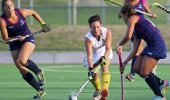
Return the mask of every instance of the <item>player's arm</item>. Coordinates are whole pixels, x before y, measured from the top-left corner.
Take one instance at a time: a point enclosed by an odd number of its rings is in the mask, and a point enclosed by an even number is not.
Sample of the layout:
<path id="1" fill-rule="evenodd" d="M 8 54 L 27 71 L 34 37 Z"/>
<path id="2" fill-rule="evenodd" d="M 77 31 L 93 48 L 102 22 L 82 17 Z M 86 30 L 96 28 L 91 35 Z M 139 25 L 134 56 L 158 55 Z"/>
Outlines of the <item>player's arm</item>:
<path id="1" fill-rule="evenodd" d="M 110 54 L 112 47 L 111 45 L 112 41 L 112 34 L 110 30 L 108 28 L 107 30 L 106 39 L 105 44 L 106 50 L 104 56 L 106 59 L 107 61 L 109 54 L 110 56 Z"/>
<path id="2" fill-rule="evenodd" d="M 0 20 L 0 29 L 2 38 L 4 41 L 8 41 L 9 40 L 8 33 L 6 27 L 6 23 L 5 22 L 1 17 Z"/>
<path id="3" fill-rule="evenodd" d="M 149 4 L 147 0 L 143 0 L 143 4 L 145 9 L 145 12 L 152 14 L 153 15 L 150 17 L 155 18 L 157 17 L 156 14 L 155 14 L 151 12 Z"/>
<path id="4" fill-rule="evenodd" d="M 122 46 L 128 42 L 132 37 L 134 30 L 135 25 L 137 22 L 139 18 L 137 15 L 134 15 L 130 17 L 127 22 L 127 29 L 126 34 L 123 38 L 118 44 L 120 46 Z"/>
<path id="5" fill-rule="evenodd" d="M 134 36 L 133 49 L 129 55 L 128 56 L 123 63 L 123 65 L 126 65 L 136 54 L 137 53 L 140 46 L 142 40 L 135 37 Z"/>
<path id="6" fill-rule="evenodd" d="M 35 10 L 31 9 L 20 9 L 20 11 L 24 17 L 31 16 L 33 16 L 39 23 L 43 23 L 44 22 L 42 18 L 40 16 Z"/>
<path id="7" fill-rule="evenodd" d="M 41 24 L 43 31 L 43 32 L 47 32 L 51 30 L 51 29 L 50 25 L 45 23 L 45 22 L 41 17 L 35 10 L 31 9 L 20 9 L 20 11 L 24 17 L 31 16 L 32 16 Z"/>
<path id="8" fill-rule="evenodd" d="M 93 46 L 92 42 L 90 40 L 86 38 L 85 39 L 85 44 L 87 55 L 87 59 L 89 67 L 89 69 L 93 69 L 93 51 L 92 53 L 93 49 L 92 51 Z"/>

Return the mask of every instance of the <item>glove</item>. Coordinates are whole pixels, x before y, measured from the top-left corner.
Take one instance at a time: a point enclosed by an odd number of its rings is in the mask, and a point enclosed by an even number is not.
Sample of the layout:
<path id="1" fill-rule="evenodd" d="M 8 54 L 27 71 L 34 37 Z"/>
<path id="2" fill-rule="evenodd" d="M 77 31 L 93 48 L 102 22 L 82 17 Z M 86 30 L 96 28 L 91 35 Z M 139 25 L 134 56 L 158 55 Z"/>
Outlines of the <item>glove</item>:
<path id="1" fill-rule="evenodd" d="M 95 80 L 96 74 L 96 72 L 95 74 L 93 70 L 89 70 L 88 75 L 89 79 L 91 80 Z"/>
<path id="2" fill-rule="evenodd" d="M 50 25 L 45 23 L 46 22 L 42 22 L 41 25 L 43 32 L 47 32 L 51 30 L 51 29 Z"/>
<path id="3" fill-rule="evenodd" d="M 107 61 L 105 57 L 106 56 L 102 56 L 99 60 L 99 62 L 101 65 L 102 66 L 106 65 Z"/>

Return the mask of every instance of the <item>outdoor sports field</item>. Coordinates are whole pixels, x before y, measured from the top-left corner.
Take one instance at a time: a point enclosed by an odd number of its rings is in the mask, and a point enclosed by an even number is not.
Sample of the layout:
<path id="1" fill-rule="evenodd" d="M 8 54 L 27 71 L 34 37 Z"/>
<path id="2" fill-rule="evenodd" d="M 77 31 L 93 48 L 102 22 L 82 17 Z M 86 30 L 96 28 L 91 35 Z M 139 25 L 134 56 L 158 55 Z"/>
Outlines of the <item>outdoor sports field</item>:
<path id="1" fill-rule="evenodd" d="M 68 100 L 68 95 L 73 91 L 75 91 L 83 84 L 87 77 L 87 70 L 80 65 L 56 65 L 52 64 L 46 65 L 43 64 L 41 68 L 43 69 L 46 75 L 47 83 L 46 81 L 45 88 L 47 93 L 45 97 L 41 100 Z M 22 78 L 13 64 L 1 64 L 0 67 L 1 68 L 0 73 L 0 100 L 31 100 L 36 91 L 29 86 Z M 125 100 L 151 100 L 153 94 L 152 92 L 146 84 L 143 79 L 141 79 L 137 74 L 134 82 L 130 82 L 125 79 Z M 110 67 L 111 75 L 110 94 L 108 98 L 108 100 L 120 100 L 120 89 L 121 91 L 120 84 L 120 74 L 118 69 L 119 65 L 111 65 Z M 170 75 L 169 70 L 170 72 L 170 66 L 168 65 L 158 65 L 157 71 L 157 75 L 164 79 L 166 79 L 170 80 Z M 91 84 L 88 84 L 87 86 L 80 95 L 78 99 L 79 100 L 91 100 L 91 97 L 94 91 L 94 90 Z M 170 91 L 168 91 L 166 95 L 167 99 L 168 100 L 170 100 Z M 126 73 L 128 72 L 130 67 L 128 66 L 127 65 L 125 74 Z"/>

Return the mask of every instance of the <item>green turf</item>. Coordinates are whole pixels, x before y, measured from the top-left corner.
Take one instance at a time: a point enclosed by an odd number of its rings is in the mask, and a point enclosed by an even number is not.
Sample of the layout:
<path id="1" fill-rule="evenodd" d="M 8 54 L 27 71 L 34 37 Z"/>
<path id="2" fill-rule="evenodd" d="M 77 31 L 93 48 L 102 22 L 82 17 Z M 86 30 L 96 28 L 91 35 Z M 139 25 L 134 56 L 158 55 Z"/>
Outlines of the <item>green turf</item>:
<path id="1" fill-rule="evenodd" d="M 80 65 L 55 65 L 51 64 L 49 65 L 45 65 L 43 64 L 41 68 L 44 69 L 46 75 L 47 81 L 45 87 L 47 94 L 42 100 L 68 100 L 68 96 L 72 91 L 76 91 L 83 83 L 86 79 L 87 75 L 87 70 Z M 35 94 L 35 90 L 26 83 L 22 78 L 18 72 L 14 65 L 8 64 L 1 64 L 0 67 L 0 100 L 31 100 L 32 96 Z M 129 82 L 125 79 L 125 100 L 150 100 L 153 95 L 152 91 L 149 88 L 146 84 L 143 79 L 142 79 L 136 75 L 136 78 L 134 82 Z M 118 69 L 118 65 L 111 65 L 110 69 L 111 71 L 111 75 L 110 94 L 108 98 L 108 100 L 120 100 L 120 75 Z M 170 67 L 167 65 L 158 65 L 157 71 L 157 75 L 164 79 L 166 79 L 170 80 L 170 72 L 169 74 Z M 94 90 L 91 84 L 88 84 L 87 86 L 80 95 L 78 100 L 90 100 L 91 97 Z M 170 99 L 170 92 L 168 91 L 166 95 L 168 100 Z M 129 67 L 127 67 L 126 72 L 126 74 L 129 69 Z"/>

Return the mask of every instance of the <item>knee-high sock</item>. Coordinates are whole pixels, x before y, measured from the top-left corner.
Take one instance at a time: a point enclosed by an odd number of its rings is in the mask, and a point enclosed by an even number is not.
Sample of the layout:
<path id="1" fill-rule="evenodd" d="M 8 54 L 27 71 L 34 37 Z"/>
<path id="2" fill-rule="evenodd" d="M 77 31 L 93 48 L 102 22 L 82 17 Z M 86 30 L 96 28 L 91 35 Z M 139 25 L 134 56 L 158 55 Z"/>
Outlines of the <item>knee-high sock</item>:
<path id="1" fill-rule="evenodd" d="M 110 73 L 108 72 L 106 73 L 102 73 L 102 88 L 106 88 L 106 90 L 109 86 L 110 82 Z"/>
<path id="2" fill-rule="evenodd" d="M 38 91 L 40 90 L 40 86 L 37 81 L 34 77 L 29 71 L 27 74 L 23 75 L 23 79 L 29 83 L 32 87 Z"/>
<path id="3" fill-rule="evenodd" d="M 25 68 L 27 68 L 35 73 L 37 75 L 40 71 L 41 73 L 41 70 L 32 60 L 28 59 L 28 60 L 25 66 L 27 67 Z"/>
<path id="4" fill-rule="evenodd" d="M 154 93 L 156 95 L 161 97 L 165 97 L 161 94 L 161 89 L 160 91 L 158 83 L 153 73 L 150 73 L 149 75 L 145 77 L 145 79 L 146 83 L 147 83 Z"/>
<path id="5" fill-rule="evenodd" d="M 90 80 L 93 85 L 94 86 L 96 90 L 101 90 L 100 78 L 98 77 L 97 76 L 96 80 Z"/>
<path id="6" fill-rule="evenodd" d="M 163 80 L 162 80 L 158 77 L 155 75 L 154 76 L 157 81 L 159 86 L 163 84 Z"/>
<path id="7" fill-rule="evenodd" d="M 135 74 L 134 68 L 134 64 L 137 59 L 138 55 L 136 55 L 132 60 L 130 73 L 134 76 Z"/>

